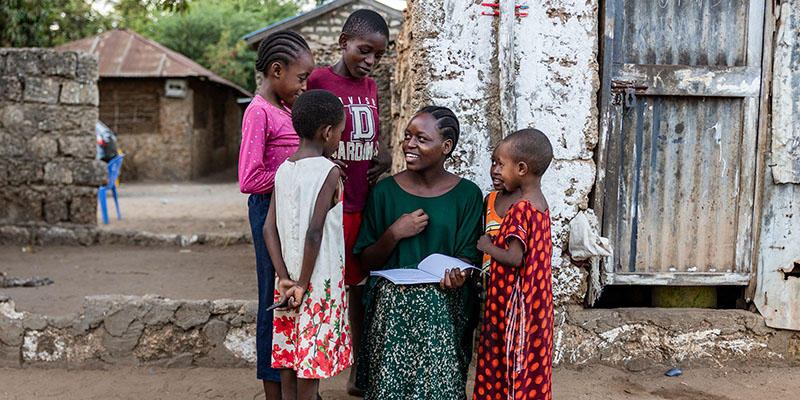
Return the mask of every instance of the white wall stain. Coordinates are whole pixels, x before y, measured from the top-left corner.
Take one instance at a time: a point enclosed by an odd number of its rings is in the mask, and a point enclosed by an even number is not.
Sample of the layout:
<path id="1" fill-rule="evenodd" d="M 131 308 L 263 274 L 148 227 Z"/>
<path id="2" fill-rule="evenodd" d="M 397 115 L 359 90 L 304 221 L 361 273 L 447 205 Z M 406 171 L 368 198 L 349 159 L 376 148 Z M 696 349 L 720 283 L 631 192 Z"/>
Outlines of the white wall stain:
<path id="1" fill-rule="evenodd" d="M 226 349 L 228 349 L 232 354 L 249 362 L 256 362 L 255 324 L 251 324 L 250 325 L 237 328 L 232 328 L 229 330 L 223 343 Z"/>
<path id="2" fill-rule="evenodd" d="M 0 314 L 1 314 L 11 319 L 21 319 L 26 315 L 22 312 L 17 312 L 15 309 L 15 302 L 9 299 L 4 300 L 6 301 L 0 301 Z"/>
<path id="3" fill-rule="evenodd" d="M 66 340 L 60 336 L 50 336 L 51 344 L 49 351 L 44 349 L 39 349 L 39 344 L 41 339 L 46 333 L 42 331 L 30 330 L 25 333 L 22 349 L 22 355 L 24 360 L 29 361 L 43 361 L 52 362 L 60 359 L 66 354 L 67 346 Z"/>

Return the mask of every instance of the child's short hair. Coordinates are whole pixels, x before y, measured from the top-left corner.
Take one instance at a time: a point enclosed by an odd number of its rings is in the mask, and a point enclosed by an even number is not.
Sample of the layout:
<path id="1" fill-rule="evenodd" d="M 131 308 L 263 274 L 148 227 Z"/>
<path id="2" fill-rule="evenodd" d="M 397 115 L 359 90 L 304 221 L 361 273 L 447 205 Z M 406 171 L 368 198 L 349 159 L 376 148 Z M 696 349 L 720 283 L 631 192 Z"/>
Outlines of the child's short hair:
<path id="1" fill-rule="evenodd" d="M 385 20 L 381 15 L 374 11 L 366 9 L 361 9 L 352 13 L 347 19 L 342 29 L 342 33 L 346 34 L 349 37 L 362 37 L 372 33 L 380 33 L 389 41 L 389 30 Z"/>
<path id="2" fill-rule="evenodd" d="M 454 143 L 448 156 L 452 155 L 457 145 L 460 133 L 460 125 L 458 120 L 454 113 L 449 108 L 437 106 L 426 106 L 419 110 L 415 115 L 426 114 L 432 115 L 437 122 L 437 126 L 443 138 L 449 139 Z"/>
<path id="3" fill-rule="evenodd" d="M 340 99 L 327 90 L 316 89 L 305 92 L 299 96 L 292 106 L 292 123 L 295 130 L 300 137 L 311 139 L 319 128 L 326 125 L 336 126 L 344 120 L 344 108 Z"/>
<path id="4" fill-rule="evenodd" d="M 282 30 L 271 34 L 259 44 L 257 60 L 255 62 L 255 69 L 260 72 L 264 72 L 272 62 L 278 61 L 287 66 L 297 59 L 303 52 L 310 52 L 309 46 L 302 36 L 292 31 Z"/>
<path id="5" fill-rule="evenodd" d="M 536 176 L 542 176 L 549 166 L 553 158 L 553 151 L 551 143 L 545 134 L 539 129 L 527 129 L 519 130 L 506 137 L 503 141 L 510 144 L 511 154 L 515 162 L 525 162 L 532 173 Z"/>

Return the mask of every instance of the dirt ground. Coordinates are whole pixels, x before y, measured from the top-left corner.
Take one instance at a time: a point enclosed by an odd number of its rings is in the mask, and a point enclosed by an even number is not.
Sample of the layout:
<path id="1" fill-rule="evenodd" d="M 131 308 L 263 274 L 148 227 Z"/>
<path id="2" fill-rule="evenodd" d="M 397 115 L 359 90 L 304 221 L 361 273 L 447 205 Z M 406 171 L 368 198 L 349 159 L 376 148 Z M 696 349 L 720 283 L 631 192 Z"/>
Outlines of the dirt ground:
<path id="1" fill-rule="evenodd" d="M 122 183 L 118 190 L 119 203 L 122 220 L 117 219 L 113 198 L 109 196 L 107 200 L 109 216 L 109 224 L 104 226 L 99 206 L 97 215 L 98 227 L 104 228 L 137 230 L 161 233 L 182 234 L 250 232 L 247 209 L 247 195 L 240 193 L 235 175 L 231 177 L 226 175 L 200 182 L 172 183 Z"/>
<path id="2" fill-rule="evenodd" d="M 120 367 L 110 371 L 90 370 L 18 369 L 0 369 L 0 398 L 11 400 L 18 399 L 217 399 L 264 399 L 260 384 L 255 378 L 255 369 L 173 369 Z M 560 368 L 554 369 L 553 398 L 576 400 L 616 399 L 669 400 L 743 400 L 796 399 L 800 384 L 795 378 L 800 373 L 800 368 L 755 368 L 736 371 L 713 369 L 686 370 L 683 376 L 670 378 L 663 375 L 663 371 L 633 373 L 605 366 L 591 366 L 579 370 Z M 326 400 L 345 400 L 358 399 L 346 395 L 343 390 L 346 380 L 346 372 L 321 383 L 321 395 Z"/>
<path id="3" fill-rule="evenodd" d="M 21 246 L 0 246 L 0 272 L 14 278 L 46 277 L 53 280 L 54 284 L 36 288 L 0 288 L 0 294 L 7 295 L 15 301 L 18 310 L 53 315 L 79 312 L 84 296 L 104 294 L 142 295 L 156 294 L 175 299 L 257 299 L 257 293 L 254 250 L 249 244 L 223 247 L 192 246 L 187 248 L 171 247 L 99 246 L 33 246 L 31 252 L 23 252 Z M 196 182 L 166 183 L 122 183 L 117 192 L 123 220 L 117 220 L 112 196 L 108 198 L 110 224 L 103 225 L 98 207 L 98 228 L 125 229 L 163 233 L 195 234 L 206 233 L 250 232 L 247 210 L 247 194 L 240 194 L 234 169 Z"/>
<path id="4" fill-rule="evenodd" d="M 175 299 L 257 299 L 257 288 L 254 250 L 251 245 L 236 245 L 225 247 L 213 247 L 193 246 L 188 248 L 170 247 L 98 246 L 53 246 L 31 247 L 33 253 L 23 252 L 21 246 L 0 246 L 0 271 L 14 278 L 46 277 L 55 281 L 50 286 L 34 287 L 0 288 L 0 294 L 10 296 L 15 302 L 18 310 L 50 315 L 61 315 L 80 311 L 84 296 L 107 294 L 139 295 L 156 294 Z"/>

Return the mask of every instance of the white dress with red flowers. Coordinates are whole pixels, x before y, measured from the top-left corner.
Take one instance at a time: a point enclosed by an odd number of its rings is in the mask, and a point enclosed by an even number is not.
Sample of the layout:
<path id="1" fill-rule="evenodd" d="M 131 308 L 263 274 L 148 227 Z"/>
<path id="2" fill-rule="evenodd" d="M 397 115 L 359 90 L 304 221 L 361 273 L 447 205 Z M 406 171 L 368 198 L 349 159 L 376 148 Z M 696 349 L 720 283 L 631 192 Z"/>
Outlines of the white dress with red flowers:
<path id="1" fill-rule="evenodd" d="M 345 246 L 343 228 L 342 186 L 340 181 L 335 198 L 336 204 L 326 215 L 320 248 L 307 292 L 300 307 L 290 311 L 274 311 L 272 368 L 292 368 L 300 379 L 324 379 L 335 375 L 352 364 L 350 330 L 348 321 L 344 285 L 344 256 Z M 282 255 L 291 279 L 298 280 L 300 275 L 306 235 L 319 193 L 331 169 L 338 167 L 325 157 L 311 157 L 292 162 L 287 160 L 278 169 L 275 179 L 274 198 L 276 210 L 276 223 L 281 243 Z M 274 299 L 278 300 L 277 279 Z"/>

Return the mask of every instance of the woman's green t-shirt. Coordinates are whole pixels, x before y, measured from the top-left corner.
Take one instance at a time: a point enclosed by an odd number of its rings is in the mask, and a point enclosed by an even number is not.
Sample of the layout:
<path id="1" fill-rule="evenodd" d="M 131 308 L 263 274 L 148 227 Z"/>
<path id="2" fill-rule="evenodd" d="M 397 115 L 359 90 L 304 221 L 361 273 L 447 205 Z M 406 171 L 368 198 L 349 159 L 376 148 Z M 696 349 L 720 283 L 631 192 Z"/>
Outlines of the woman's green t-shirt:
<path id="1" fill-rule="evenodd" d="M 444 194 L 436 197 L 422 197 L 410 194 L 402 189 L 392 177 L 379 182 L 372 190 L 365 209 L 354 253 L 358 254 L 377 241 L 389 227 L 403 214 L 411 213 L 421 208 L 429 217 L 428 226 L 416 236 L 400 240 L 385 264 L 376 268 L 364 266 L 376 270 L 398 268 L 415 268 L 420 261 L 432 253 L 439 253 L 478 263 L 482 256 L 476 245 L 481 234 L 482 192 L 473 182 L 463 178 L 454 188 Z"/>

